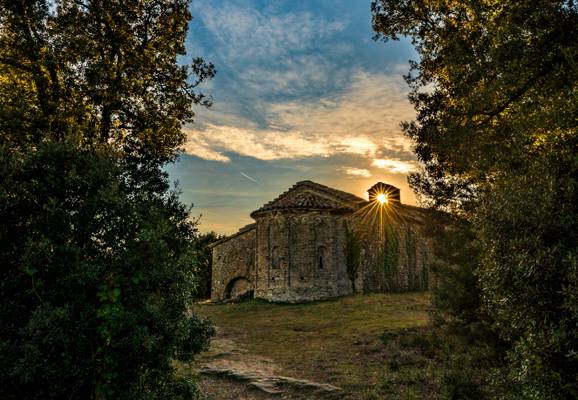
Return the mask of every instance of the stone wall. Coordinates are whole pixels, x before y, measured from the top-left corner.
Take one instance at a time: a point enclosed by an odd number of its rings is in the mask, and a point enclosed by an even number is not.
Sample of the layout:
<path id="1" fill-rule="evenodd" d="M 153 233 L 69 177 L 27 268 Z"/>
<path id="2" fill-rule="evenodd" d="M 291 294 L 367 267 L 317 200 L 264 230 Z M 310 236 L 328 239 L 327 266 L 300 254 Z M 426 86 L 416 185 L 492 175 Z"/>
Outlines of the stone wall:
<path id="1" fill-rule="evenodd" d="M 257 217 L 256 282 L 255 297 L 263 298 L 271 301 L 294 302 L 315 300 L 340 296 L 351 293 L 352 285 L 347 275 L 345 260 L 345 234 L 342 215 L 316 211 L 302 212 L 275 211 Z"/>
<path id="2" fill-rule="evenodd" d="M 423 232 L 425 222 L 417 210 L 402 206 L 396 213 L 396 218 L 385 219 L 381 225 L 376 223 L 371 230 L 366 221 L 360 221 L 350 217 L 349 223 L 360 244 L 359 255 L 357 268 L 356 290 L 366 292 L 413 291 L 427 290 L 430 285 L 429 260 L 431 252 L 431 246 Z M 380 225 L 381 232 L 374 227 Z"/>
<path id="3" fill-rule="evenodd" d="M 220 242 L 213 246 L 213 259 L 212 276 L 211 301 L 221 301 L 226 299 L 239 297 L 254 289 L 255 261 L 255 244 L 256 236 L 255 226 L 252 225 L 243 229 L 236 234 Z"/>
<path id="4" fill-rule="evenodd" d="M 254 297 L 279 302 L 302 302 L 337 297 L 355 292 L 375 292 L 427 290 L 430 285 L 429 262 L 431 247 L 423 232 L 427 220 L 418 208 L 399 205 L 395 212 L 396 217 L 383 220 L 381 224 L 376 224 L 374 220 L 360 219 L 357 214 L 343 214 L 328 211 L 286 210 L 269 211 L 256 216 L 257 223 L 241 229 L 238 233 L 223 240 L 213 247 L 212 301 L 219 301 L 253 291 Z M 351 234 L 355 239 L 356 257 L 351 257 Z M 376 231 L 377 225 L 381 231 Z"/>

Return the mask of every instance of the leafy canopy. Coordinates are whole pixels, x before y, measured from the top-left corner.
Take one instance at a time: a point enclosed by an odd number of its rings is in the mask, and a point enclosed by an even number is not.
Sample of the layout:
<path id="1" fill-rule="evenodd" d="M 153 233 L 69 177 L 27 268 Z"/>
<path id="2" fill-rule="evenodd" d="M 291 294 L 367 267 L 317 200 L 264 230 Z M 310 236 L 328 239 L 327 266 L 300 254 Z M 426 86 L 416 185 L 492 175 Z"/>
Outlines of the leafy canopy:
<path id="1" fill-rule="evenodd" d="M 0 397 L 8 399 L 189 399 L 197 392 L 193 382 L 175 369 L 175 362 L 188 361 L 205 347 L 214 331 L 208 323 L 189 312 L 196 288 L 196 224 L 189 219 L 189 209 L 181 204 L 160 166 L 174 159 L 185 138 L 181 128 L 194 117 L 193 105 L 210 105 L 210 99 L 197 91 L 199 83 L 216 73 L 213 66 L 197 58 L 188 67 L 177 62 L 185 52 L 185 39 L 190 18 L 187 0 L 0 0 L 0 264 L 3 272 L 0 281 Z"/>
<path id="2" fill-rule="evenodd" d="M 576 297 L 578 290 L 576 275 L 578 231 L 578 153 L 578 4 L 571 0 L 506 1 L 484 0 L 376 0 L 372 3 L 373 23 L 377 39 L 394 40 L 400 35 L 410 36 L 420 55 L 406 78 L 411 88 L 410 100 L 417 111 L 416 119 L 403 125 L 407 135 L 414 140 L 417 157 L 424 163 L 424 170 L 410 178 L 410 183 L 432 204 L 472 222 L 479 244 L 481 264 L 473 273 L 478 275 L 482 304 L 494 322 L 494 329 L 509 346 L 508 365 L 499 375 L 514 395 L 523 398 L 575 398 L 578 394 L 578 345 Z"/>
<path id="3" fill-rule="evenodd" d="M 0 263 L 3 267 L 0 336 L 0 397 L 7 399 L 88 399 L 99 398 L 130 399 L 177 398 L 190 399 L 195 390 L 192 383 L 175 375 L 173 360 L 190 361 L 194 354 L 205 348 L 213 331 L 212 327 L 188 311 L 195 294 L 194 264 L 196 228 L 188 218 L 188 209 L 178 201 L 178 193 L 168 190 L 161 192 L 146 191 L 125 179 L 126 172 L 109 154 L 92 151 L 80 151 L 68 144 L 48 144 L 21 159 L 5 149 L 0 149 L 0 250 Z"/>
<path id="4" fill-rule="evenodd" d="M 461 209 L 467 208 L 467 202 L 475 197 L 475 189 L 486 183 L 490 183 L 505 171 L 520 168 L 532 153 L 555 150 L 555 146 L 568 146 L 576 130 L 578 109 L 576 77 L 578 73 L 578 6 L 572 1 L 485 1 L 379 0 L 372 3 L 374 29 L 379 40 L 397 39 L 399 35 L 410 35 L 420 55 L 420 62 L 412 62 L 412 69 L 406 78 L 412 89 L 410 99 L 418 113 L 415 121 L 404 124 L 405 131 L 415 141 L 417 157 L 426 165 L 426 174 L 412 178 L 416 187 L 442 205 L 454 204 Z"/>
<path id="5" fill-rule="evenodd" d="M 190 15 L 187 0 L 58 0 L 0 0 L 0 90 L 3 100 L 0 105 L 0 128 L 4 140 L 17 148 L 24 148 L 45 139 L 61 139 L 66 137 L 84 147 L 108 146 L 138 162 L 164 162 L 174 158 L 176 150 L 185 139 L 181 126 L 193 120 L 192 104 L 209 105 L 212 101 L 196 90 L 199 83 L 215 74 L 214 66 L 196 57 L 189 66 L 178 63 L 180 56 L 185 54 L 185 42 Z"/>

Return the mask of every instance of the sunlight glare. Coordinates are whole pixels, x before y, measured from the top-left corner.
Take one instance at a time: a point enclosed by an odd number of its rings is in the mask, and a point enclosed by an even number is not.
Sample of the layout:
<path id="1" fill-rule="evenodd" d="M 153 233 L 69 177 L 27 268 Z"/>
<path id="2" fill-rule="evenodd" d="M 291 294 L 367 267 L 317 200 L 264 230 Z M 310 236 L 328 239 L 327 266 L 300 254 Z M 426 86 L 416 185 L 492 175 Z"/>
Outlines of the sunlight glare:
<path id="1" fill-rule="evenodd" d="M 381 193 L 377 195 L 376 198 L 382 205 L 388 202 L 388 199 L 386 194 Z"/>

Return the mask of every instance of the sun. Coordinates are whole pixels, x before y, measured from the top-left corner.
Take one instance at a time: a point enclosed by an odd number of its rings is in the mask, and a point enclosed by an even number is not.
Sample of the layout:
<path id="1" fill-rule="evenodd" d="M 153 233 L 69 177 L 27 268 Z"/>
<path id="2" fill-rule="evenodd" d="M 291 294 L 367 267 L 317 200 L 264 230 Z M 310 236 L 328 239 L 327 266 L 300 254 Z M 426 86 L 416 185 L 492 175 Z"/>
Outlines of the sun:
<path id="1" fill-rule="evenodd" d="M 382 204 L 388 203 L 388 198 L 387 194 L 381 193 L 379 193 L 376 197 L 377 201 L 381 204 L 384 205 Z"/>

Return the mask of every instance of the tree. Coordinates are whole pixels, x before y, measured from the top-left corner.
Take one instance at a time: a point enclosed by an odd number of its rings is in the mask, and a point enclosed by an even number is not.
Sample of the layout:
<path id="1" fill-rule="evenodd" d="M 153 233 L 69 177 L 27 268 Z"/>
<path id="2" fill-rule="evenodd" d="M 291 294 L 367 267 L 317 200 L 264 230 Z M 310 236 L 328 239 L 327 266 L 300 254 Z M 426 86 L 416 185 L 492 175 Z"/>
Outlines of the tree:
<path id="1" fill-rule="evenodd" d="M 173 364 L 175 360 L 190 361 L 193 355 L 206 348 L 213 329 L 207 322 L 189 313 L 188 309 L 194 299 L 194 244 L 196 229 L 189 219 L 188 209 L 178 201 L 177 192 L 170 190 L 165 178 L 165 192 L 150 192 L 134 186 L 125 177 L 126 172 L 110 154 L 92 151 L 80 151 L 68 144 L 47 144 L 23 158 L 1 147 L 0 195 L 0 260 L 3 270 L 1 283 L 0 366 L 0 397 L 7 399 L 119 399 L 190 398 L 196 392 L 191 381 L 178 377 Z"/>
<path id="2" fill-rule="evenodd" d="M 435 319 L 444 324 L 465 326 L 482 322 L 487 322 L 482 307 L 478 282 L 476 273 L 480 262 L 479 250 L 474 239 L 471 225 L 465 221 L 440 213 L 436 215 L 431 212 L 430 217 L 432 223 L 428 235 L 434 239 L 434 255 L 430 263 L 432 270 L 436 279 L 436 283 L 432 289 L 433 293 L 432 302 L 434 306 Z"/>
<path id="3" fill-rule="evenodd" d="M 411 88 L 410 99 L 417 111 L 416 120 L 403 125 L 406 134 L 414 140 L 417 156 L 424 165 L 424 171 L 411 177 L 410 183 L 435 206 L 471 221 L 479 243 L 482 260 L 478 272 L 482 303 L 493 320 L 495 330 L 509 346 L 508 367 L 501 373 L 522 398 L 575 398 L 578 394 L 578 345 L 576 295 L 577 219 L 578 133 L 578 5 L 573 1 L 522 1 L 510 2 L 484 1 L 377 0 L 372 3 L 373 24 L 377 39 L 392 40 L 401 35 L 411 36 L 420 56 L 406 78 Z"/>
<path id="4" fill-rule="evenodd" d="M 189 21 L 188 0 L 58 0 L 1 0 L 0 5 L 0 93 L 4 94 L 0 107 L 0 130 L 5 141 L 10 142 L 13 148 L 24 149 L 43 140 L 73 140 L 80 146 L 94 148 L 111 147 L 130 160 L 130 165 L 146 163 L 160 164 L 174 159 L 176 151 L 185 139 L 181 127 L 193 118 L 192 104 L 209 105 L 211 100 L 195 90 L 201 81 L 214 76 L 214 66 L 196 57 L 190 66 L 178 64 L 177 57 L 185 54 L 185 40 Z"/>
<path id="5" fill-rule="evenodd" d="M 178 64 L 178 57 L 185 53 L 185 38 L 190 17 L 186 0 L 0 0 L 0 263 L 3 269 L 0 286 L 0 397 L 10 399 L 30 398 L 125 399 L 191 398 L 196 389 L 184 372 L 176 372 L 174 362 L 187 361 L 207 346 L 213 330 L 207 322 L 190 313 L 189 305 L 194 298 L 196 228 L 161 168 L 167 162 L 174 160 L 185 137 L 180 127 L 194 117 L 192 105 L 210 105 L 210 100 L 196 90 L 199 83 L 215 73 L 214 67 L 198 58 L 189 66 Z"/>
<path id="6" fill-rule="evenodd" d="M 199 234 L 194 243 L 196 266 L 195 272 L 197 277 L 198 285 L 196 292 L 198 299 L 209 299 L 211 296 L 212 261 L 212 250 L 209 246 L 213 243 L 225 237 L 214 232 L 207 232 L 209 233 Z"/>

